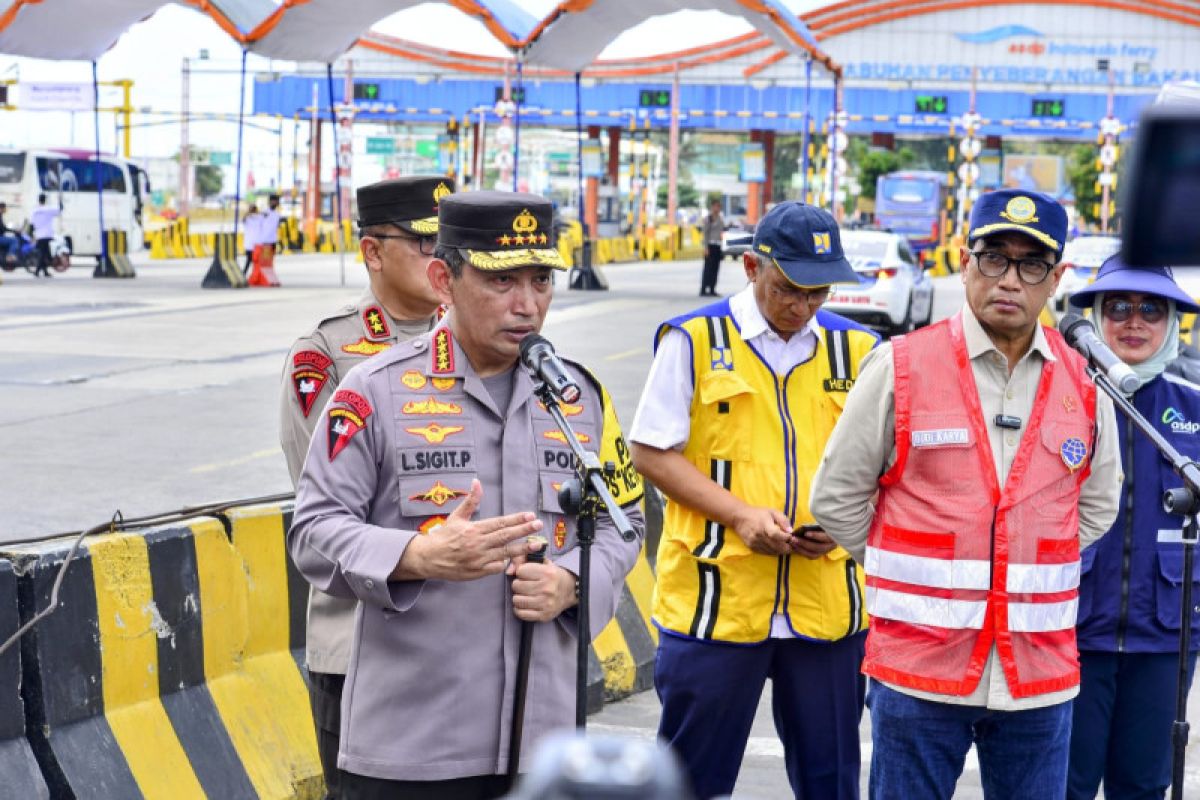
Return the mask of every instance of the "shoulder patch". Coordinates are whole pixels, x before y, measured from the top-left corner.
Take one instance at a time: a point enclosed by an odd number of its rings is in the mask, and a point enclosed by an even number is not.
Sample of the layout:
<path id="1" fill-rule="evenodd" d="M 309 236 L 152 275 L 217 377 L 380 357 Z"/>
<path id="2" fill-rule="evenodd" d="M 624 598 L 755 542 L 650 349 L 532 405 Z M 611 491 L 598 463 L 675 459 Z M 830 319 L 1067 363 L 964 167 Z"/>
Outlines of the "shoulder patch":
<path id="1" fill-rule="evenodd" d="M 365 421 L 374 411 L 365 397 L 351 390 L 337 390 L 333 399 L 334 406 L 328 412 L 328 438 L 329 460 L 333 461 L 345 448 L 353 437 L 365 428 Z"/>
<path id="2" fill-rule="evenodd" d="M 383 341 L 391 338 L 391 333 L 386 314 L 379 305 L 371 305 L 364 309 L 361 316 L 367 338 L 373 341 Z"/>
<path id="3" fill-rule="evenodd" d="M 333 360 L 318 350 L 302 350 L 293 355 L 293 368 L 291 377 L 297 401 L 306 419 L 329 378 L 327 371 Z"/>
<path id="4" fill-rule="evenodd" d="M 433 361 L 432 372 L 440 375 L 449 374 L 455 372 L 455 358 L 453 338 L 448 328 L 442 327 L 433 334 L 433 348 L 432 353 Z"/>

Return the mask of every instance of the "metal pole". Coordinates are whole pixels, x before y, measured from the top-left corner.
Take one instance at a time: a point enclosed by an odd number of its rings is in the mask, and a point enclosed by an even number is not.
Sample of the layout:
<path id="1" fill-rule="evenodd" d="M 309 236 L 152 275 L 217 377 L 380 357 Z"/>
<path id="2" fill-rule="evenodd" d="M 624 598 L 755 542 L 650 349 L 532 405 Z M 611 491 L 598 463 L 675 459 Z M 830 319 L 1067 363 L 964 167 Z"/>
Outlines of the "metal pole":
<path id="1" fill-rule="evenodd" d="M 334 206 L 336 218 L 340 273 L 340 285 L 345 287 L 345 248 L 342 239 L 342 226 L 340 165 L 335 164 L 335 190 L 336 194 Z M 330 115 L 333 140 L 333 148 L 335 156 L 339 153 L 338 142 L 337 120 L 334 107 L 333 78 L 332 63 L 327 63 L 327 80 L 330 109 Z"/>
<path id="2" fill-rule="evenodd" d="M 523 54 L 519 51 L 516 55 L 517 87 L 515 94 L 514 113 L 514 124 L 513 167 L 513 184 L 512 188 L 514 192 L 518 191 L 521 118 L 520 111 L 523 98 Z"/>
<path id="3" fill-rule="evenodd" d="M 187 216 L 190 207 L 191 179 L 189 128 L 190 104 L 190 63 L 188 57 L 183 57 L 182 62 L 181 82 L 181 101 L 180 150 L 179 161 L 180 165 L 178 211 L 181 216 Z"/>
<path id="4" fill-rule="evenodd" d="M 811 84 L 812 62 L 811 55 L 806 59 L 805 72 L 805 108 L 803 121 L 801 175 L 802 173 L 802 187 L 801 194 L 803 202 L 808 203 L 809 184 L 808 180 L 811 115 Z"/>
<path id="5" fill-rule="evenodd" d="M 575 72 L 575 111 L 577 142 L 578 181 L 579 200 L 578 204 L 581 227 L 584 240 L 590 238 L 587 224 L 585 182 L 583 171 L 583 134 L 581 102 L 581 72 Z"/>
<path id="6" fill-rule="evenodd" d="M 241 65 L 239 99 L 237 157 L 235 177 L 235 196 L 233 242 L 236 254 L 237 248 L 237 239 L 239 227 L 240 196 L 243 152 L 244 108 L 246 69 L 248 51 L 243 47 Z"/>
<path id="7" fill-rule="evenodd" d="M 679 66 L 676 62 L 674 70 L 670 112 L 668 172 L 668 217 L 667 222 L 668 226 L 677 226 L 678 190 L 678 167 L 680 136 L 679 118 L 680 114 L 680 83 Z M 681 244 L 681 238 L 676 234 L 676 245 Z"/>
<path id="8" fill-rule="evenodd" d="M 104 180 L 104 165 L 101 159 L 101 144 L 99 110 L 98 70 L 96 61 L 92 61 L 93 93 L 93 112 L 95 135 L 95 151 L 99 214 L 100 261 L 96 269 L 96 275 L 106 274 L 109 260 L 107 241 L 105 231 L 103 198 Z"/>

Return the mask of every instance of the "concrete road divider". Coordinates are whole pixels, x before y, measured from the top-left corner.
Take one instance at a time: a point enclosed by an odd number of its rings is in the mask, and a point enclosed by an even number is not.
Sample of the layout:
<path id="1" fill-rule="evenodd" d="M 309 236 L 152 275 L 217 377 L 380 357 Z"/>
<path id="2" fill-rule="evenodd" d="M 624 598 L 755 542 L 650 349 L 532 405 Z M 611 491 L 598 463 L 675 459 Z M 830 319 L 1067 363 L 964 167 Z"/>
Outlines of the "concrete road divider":
<path id="1" fill-rule="evenodd" d="M 291 505 L 252 505 L 141 531 L 108 533 L 85 539 L 66 573 L 55 609 L 0 658 L 0 766 L 7 785 L 21 798 L 74 797 L 101 800 L 136 798 L 320 798 L 324 790 L 303 668 L 307 585 L 288 559 L 285 536 L 291 521 Z M 595 637 L 589 660 L 589 709 L 651 686 L 657 634 L 648 617 L 654 580 L 644 548 L 626 582 L 615 619 Z M 65 538 L 35 543 L 6 545 L 0 556 L 0 642 L 50 603 L 52 587 L 73 542 Z"/>
<path id="2" fill-rule="evenodd" d="M 17 798 L 49 798 L 49 792 L 26 734 L 26 718 L 22 696 L 21 647 L 15 644 L 0 656 L 0 775 L 4 776 L 0 795 Z M 0 559 L 0 641 L 7 640 L 19 627 L 19 614 L 17 580 L 10 561 Z"/>
<path id="3" fill-rule="evenodd" d="M 105 230 L 106 252 L 99 258 L 92 277 L 101 278 L 131 278 L 136 276 L 135 270 L 128 256 L 128 233 L 123 230 Z"/>
<path id="4" fill-rule="evenodd" d="M 238 263 L 239 252 L 237 245 L 237 239 L 233 233 L 215 233 L 213 243 L 214 255 L 210 267 L 202 281 L 202 288 L 243 288 L 247 286 L 247 280 Z"/>

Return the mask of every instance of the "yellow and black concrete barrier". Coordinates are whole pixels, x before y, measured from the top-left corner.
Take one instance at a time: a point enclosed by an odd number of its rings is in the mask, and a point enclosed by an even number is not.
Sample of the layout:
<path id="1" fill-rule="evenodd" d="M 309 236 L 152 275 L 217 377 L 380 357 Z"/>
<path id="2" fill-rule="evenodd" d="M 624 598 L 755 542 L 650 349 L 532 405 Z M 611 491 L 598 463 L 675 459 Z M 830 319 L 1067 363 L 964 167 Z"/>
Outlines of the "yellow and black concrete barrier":
<path id="1" fill-rule="evenodd" d="M 65 574 L 56 609 L 0 657 L 0 767 L 13 797 L 116 798 L 320 798 L 324 792 L 302 663 L 308 587 L 288 559 L 285 536 L 291 521 L 291 505 L 234 506 L 217 516 L 202 516 L 143 531 L 106 533 L 86 539 Z M 657 633 L 648 620 L 654 578 L 643 552 L 626 581 L 616 618 L 594 639 L 589 662 L 589 709 L 650 686 Z M 52 587 L 70 550 L 70 539 L 4 546 L 0 555 L 0 641 L 49 604 Z"/>
<path id="2" fill-rule="evenodd" d="M 123 230 L 104 230 L 106 248 L 104 253 L 99 258 L 92 277 L 99 278 L 131 278 L 136 276 L 135 270 L 128 256 L 128 233 Z"/>
<path id="3" fill-rule="evenodd" d="M 213 260 L 202 282 L 202 288 L 243 288 L 247 286 L 247 280 L 238 263 L 238 238 L 232 233 L 215 233 L 213 237 Z"/>

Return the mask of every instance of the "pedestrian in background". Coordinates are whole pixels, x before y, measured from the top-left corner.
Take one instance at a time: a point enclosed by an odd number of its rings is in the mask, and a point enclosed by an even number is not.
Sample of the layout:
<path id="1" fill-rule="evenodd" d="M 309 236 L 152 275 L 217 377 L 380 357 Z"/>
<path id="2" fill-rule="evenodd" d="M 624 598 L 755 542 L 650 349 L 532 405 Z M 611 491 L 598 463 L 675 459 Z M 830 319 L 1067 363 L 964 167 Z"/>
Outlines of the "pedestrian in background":
<path id="1" fill-rule="evenodd" d="M 242 221 L 243 225 L 243 244 L 246 260 L 243 270 L 244 274 L 249 274 L 253 261 L 253 252 L 258 243 L 258 239 L 260 235 L 260 223 L 263 217 L 259 212 L 255 203 L 251 203 Z"/>
<path id="2" fill-rule="evenodd" d="M 1083 553 L 1077 633 L 1081 665 L 1081 690 L 1074 702 L 1068 799 L 1095 798 L 1102 782 L 1106 799 L 1163 798 L 1171 781 L 1171 732 L 1175 711 L 1183 575 L 1182 517 L 1163 511 L 1162 493 L 1182 484 L 1152 442 L 1125 419 L 1118 427 L 1124 474 L 1118 518 L 1105 536 Z M 1071 306 L 1090 310 L 1102 340 L 1140 377 L 1141 387 L 1129 398 L 1137 410 L 1186 458 L 1200 461 L 1200 386 L 1170 372 L 1179 351 L 1179 314 L 1197 314 L 1200 308 L 1177 284 L 1169 268 L 1130 267 L 1114 255 L 1101 266 L 1095 282 L 1070 297 Z M 1187 679 L 1189 689 L 1200 642 L 1200 615 L 1193 615 Z"/>
<path id="3" fill-rule="evenodd" d="M 579 555 L 575 517 L 560 508 L 556 487 L 573 475 L 573 453 L 534 393 L 534 379 L 517 365 L 521 339 L 540 330 L 553 295 L 552 271 L 567 269 L 553 241 L 550 203 L 537 195 L 508 192 L 473 192 L 440 200 L 437 248 L 428 279 L 451 312 L 434 331 L 403 343 L 351 370 L 322 414 L 322 434 L 314 437 L 301 475 L 288 547 L 301 573 L 320 590 L 359 604 L 342 707 L 340 758 L 343 797 L 440 800 L 497 798 L 512 789 L 506 776 L 521 622 L 534 622 L 521 752 L 526 755 L 549 731 L 573 726 Z M 567 410 L 581 445 L 617 467 L 609 486 L 639 535 L 625 542 L 604 510 L 598 515 L 590 569 L 590 626 L 598 634 L 615 614 L 624 581 L 642 546 L 641 480 L 632 467 L 610 397 L 588 371 L 563 358 L 583 394 Z M 526 561 L 536 531 L 549 540 L 545 564 Z"/>
<path id="4" fill-rule="evenodd" d="M 45 193 L 38 195 L 38 205 L 31 214 L 30 224 L 37 251 L 37 264 L 34 276 L 40 276 L 51 277 L 49 270 L 53 260 L 51 245 L 55 235 L 55 220 L 61 215 L 61 210 L 56 206 L 48 205 Z"/>
<path id="5" fill-rule="evenodd" d="M 1072 698 L 1078 693 L 1079 665 L 1075 637 L 1080 551 L 1100 537 L 1115 519 L 1121 475 L 1113 405 L 1086 376 L 1084 360 L 1037 320 L 1066 267 L 1059 263 L 1067 228 L 1066 212 L 1055 200 L 1035 192 L 1000 190 L 981 196 L 971 213 L 967 245 L 960 257 L 967 304 L 955 316 L 882 345 L 868 357 L 827 447 L 811 491 L 813 517 L 865 567 L 870 625 L 863 670 L 871 679 L 867 702 L 872 724 L 871 798 L 950 800 L 972 744 L 977 748 L 984 794 L 989 798 L 1060 798 L 1066 793 Z"/>
<path id="6" fill-rule="evenodd" d="M 273 193 L 268 196 L 268 208 L 263 212 L 259 230 L 258 243 L 271 245 L 272 250 L 278 251 L 279 235 L 279 228 L 281 220 L 281 215 L 279 210 L 280 202 L 280 195 Z"/>
<path id="7" fill-rule="evenodd" d="M 21 240 L 17 231 L 9 227 L 4 220 L 4 216 L 7 211 L 7 206 L 4 202 L 0 202 L 0 258 L 3 258 L 7 265 L 13 265 L 17 261 Z"/>
<path id="8" fill-rule="evenodd" d="M 732 793 L 765 681 L 771 679 L 775 725 L 783 744 L 788 777 L 797 798 L 857 798 L 860 780 L 859 729 L 866 683 L 859 672 L 866 626 L 861 569 L 813 523 L 808 508 L 808 483 L 864 357 L 878 341 L 875 333 L 821 308 L 834 284 L 859 282 L 842 251 L 837 223 L 826 210 L 787 201 L 765 215 L 742 262 L 750 284 L 736 295 L 664 323 L 657 332 L 655 356 L 631 432 L 634 465 L 669 497 L 657 558 L 653 618 L 660 631 L 654 683 L 663 707 L 658 734 L 680 754 L 699 798 Z"/>
<path id="9" fill-rule="evenodd" d="M 703 226 L 703 234 L 706 245 L 706 253 L 704 262 L 699 296 L 715 296 L 722 253 L 723 232 L 725 228 L 724 220 L 721 210 L 722 202 L 720 198 L 711 198 L 709 205 L 709 213 L 705 216 Z"/>
<path id="10" fill-rule="evenodd" d="M 281 441 L 293 485 L 298 484 L 301 468 L 323 408 L 352 367 L 397 344 L 431 330 L 437 322 L 440 301 L 426 275 L 434 250 L 439 200 L 453 191 L 453 181 L 439 176 L 413 176 L 371 184 L 357 190 L 361 251 L 368 276 L 368 290 L 356 301 L 322 319 L 313 330 L 296 340 L 285 361 L 281 397 Z M 341 697 L 354 634 L 355 600 L 335 597 L 311 588 L 306 639 L 306 659 L 317 740 L 329 798 L 341 796 L 337 760 Z"/>

